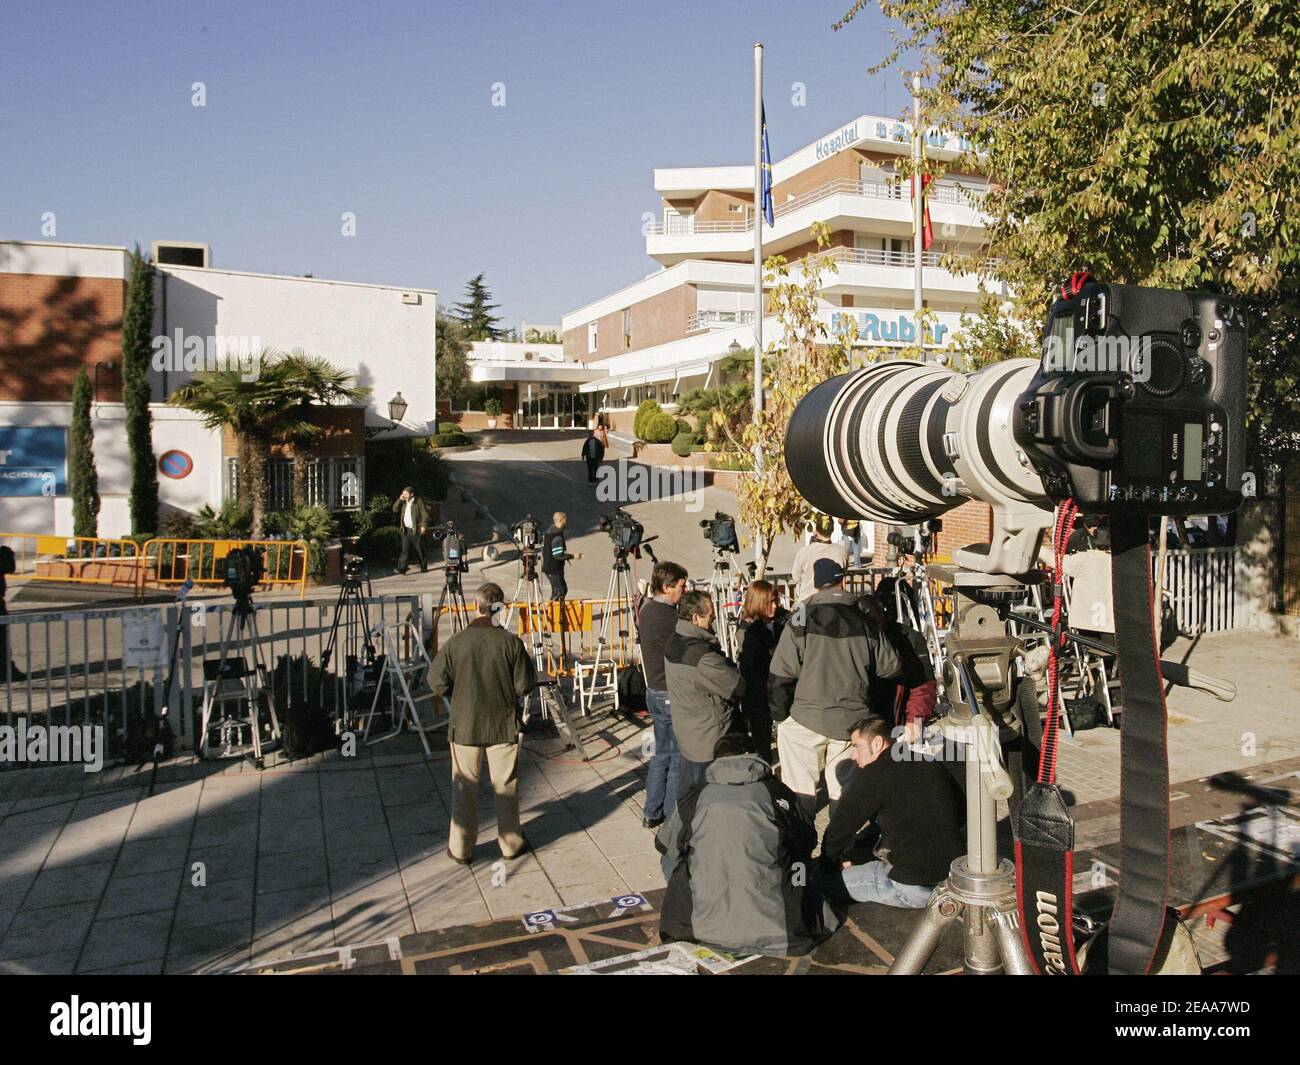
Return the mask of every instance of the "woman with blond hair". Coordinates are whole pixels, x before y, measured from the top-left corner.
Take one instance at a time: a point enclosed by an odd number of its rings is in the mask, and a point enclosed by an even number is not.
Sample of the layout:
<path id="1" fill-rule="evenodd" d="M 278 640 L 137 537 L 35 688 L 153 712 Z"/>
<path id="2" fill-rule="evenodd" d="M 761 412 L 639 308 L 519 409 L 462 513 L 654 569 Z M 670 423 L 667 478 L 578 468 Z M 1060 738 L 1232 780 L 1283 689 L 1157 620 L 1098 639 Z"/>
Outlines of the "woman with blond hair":
<path id="1" fill-rule="evenodd" d="M 737 633 L 739 652 L 738 666 L 746 682 L 741 704 L 744 729 L 752 738 L 756 755 L 772 764 L 772 721 L 768 698 L 768 678 L 771 662 L 786 614 L 780 606 L 775 586 L 766 580 L 755 580 L 749 585 L 744 598 Z"/>

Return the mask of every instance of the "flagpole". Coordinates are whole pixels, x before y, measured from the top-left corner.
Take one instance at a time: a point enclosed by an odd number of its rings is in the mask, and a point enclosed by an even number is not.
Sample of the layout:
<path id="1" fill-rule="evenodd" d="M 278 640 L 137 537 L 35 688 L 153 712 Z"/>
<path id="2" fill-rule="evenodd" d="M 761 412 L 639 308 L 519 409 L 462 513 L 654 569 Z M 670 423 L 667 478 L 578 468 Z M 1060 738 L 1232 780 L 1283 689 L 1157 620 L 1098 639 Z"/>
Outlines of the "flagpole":
<path id="1" fill-rule="evenodd" d="M 754 358 L 753 415 L 756 433 L 759 427 L 763 406 L 762 358 L 763 354 L 763 315 L 764 311 L 762 261 L 763 189 L 764 183 L 762 151 L 763 129 L 762 69 L 763 61 L 763 45 L 757 42 L 754 47 L 754 205 L 753 209 L 754 229 Z M 763 552 L 762 535 L 756 532 L 754 539 L 755 561 L 761 565 Z M 756 440 L 754 448 L 755 473 L 759 473 L 762 463 L 761 444 Z"/>
<path id="2" fill-rule="evenodd" d="M 920 326 L 919 317 L 923 309 L 923 208 L 922 141 L 920 98 L 921 83 L 919 75 L 914 75 L 912 84 L 913 92 L 913 177 L 912 181 L 913 203 L 914 302 L 914 312 L 917 317 L 918 331 Z"/>

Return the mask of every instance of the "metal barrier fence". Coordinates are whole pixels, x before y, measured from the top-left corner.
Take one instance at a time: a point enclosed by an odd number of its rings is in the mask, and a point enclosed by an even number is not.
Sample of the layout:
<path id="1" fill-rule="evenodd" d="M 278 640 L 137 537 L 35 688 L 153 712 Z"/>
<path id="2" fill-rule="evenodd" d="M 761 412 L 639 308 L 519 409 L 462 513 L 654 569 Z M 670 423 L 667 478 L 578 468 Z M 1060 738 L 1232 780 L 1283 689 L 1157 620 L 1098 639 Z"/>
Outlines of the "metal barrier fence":
<path id="1" fill-rule="evenodd" d="M 157 538 L 148 541 L 144 546 L 138 568 L 138 591 L 142 594 L 146 585 L 176 587 L 191 579 L 196 586 L 223 586 L 222 563 L 233 549 L 252 546 L 263 551 L 265 572 L 259 587 L 297 587 L 300 600 L 305 594 L 308 572 L 308 544 L 304 541 L 230 539 L 226 540 Z"/>
<path id="2" fill-rule="evenodd" d="M 1236 586 L 1235 577 L 1237 548 L 1232 547 L 1174 549 L 1167 553 L 1163 584 L 1181 631 L 1190 635 L 1229 631 L 1236 627 Z M 1153 571 L 1157 563 L 1154 550 L 1152 556 Z"/>
<path id="3" fill-rule="evenodd" d="M 0 725 L 103 726 L 108 759 L 147 755 L 140 747 L 145 727 L 163 707 L 171 648 L 179 633 L 178 666 L 170 703 L 172 726 L 181 745 L 192 748 L 202 703 L 204 661 L 222 657 L 233 600 L 201 599 L 166 605 L 40 613 L 25 612 L 0 616 Z M 271 672 L 277 691 L 287 692 L 291 686 L 311 693 L 319 686 L 321 653 L 327 643 L 335 608 L 334 600 L 254 602 L 263 661 Z M 423 629 L 424 611 L 419 595 L 374 596 L 366 600 L 371 627 L 411 619 Z M 342 670 L 341 654 L 336 654 L 331 671 Z"/>
<path id="4" fill-rule="evenodd" d="M 68 582 L 132 587 L 136 585 L 139 549 L 134 541 L 125 539 L 0 532 L 0 545 L 11 547 L 15 554 L 16 572 L 7 579 L 15 581 L 48 580 Z"/>

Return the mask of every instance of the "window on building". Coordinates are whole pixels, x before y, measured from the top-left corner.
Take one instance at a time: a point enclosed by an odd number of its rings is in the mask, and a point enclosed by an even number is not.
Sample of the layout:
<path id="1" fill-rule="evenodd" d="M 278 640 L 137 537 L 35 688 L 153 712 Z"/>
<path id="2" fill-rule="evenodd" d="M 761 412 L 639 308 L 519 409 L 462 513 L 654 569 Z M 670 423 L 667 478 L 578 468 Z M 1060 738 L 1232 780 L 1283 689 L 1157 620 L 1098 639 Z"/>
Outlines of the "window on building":
<path id="1" fill-rule="evenodd" d="M 623 309 L 622 318 L 623 348 L 626 350 L 632 348 L 632 320 L 631 307 Z"/>
<path id="2" fill-rule="evenodd" d="M 588 354 L 596 353 L 598 345 L 598 323 L 594 321 L 588 324 Z"/>
<path id="3" fill-rule="evenodd" d="M 306 504 L 323 506 L 332 511 L 360 509 L 364 496 L 364 458 L 357 456 L 337 456 L 310 460 L 306 466 Z M 270 458 L 267 463 L 269 512 L 290 509 L 292 505 L 292 460 L 284 458 Z M 230 456 L 226 461 L 225 478 L 225 499 L 241 499 L 238 459 Z"/>

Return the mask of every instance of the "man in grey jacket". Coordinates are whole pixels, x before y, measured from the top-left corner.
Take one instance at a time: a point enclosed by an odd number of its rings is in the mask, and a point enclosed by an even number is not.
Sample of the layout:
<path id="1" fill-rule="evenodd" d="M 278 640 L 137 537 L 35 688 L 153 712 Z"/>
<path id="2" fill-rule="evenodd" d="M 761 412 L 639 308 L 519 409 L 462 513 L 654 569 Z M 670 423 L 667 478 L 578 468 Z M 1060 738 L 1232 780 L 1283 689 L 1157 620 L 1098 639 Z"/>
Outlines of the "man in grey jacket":
<path id="1" fill-rule="evenodd" d="M 672 710 L 672 727 L 680 754 L 678 799 L 702 782 L 717 741 L 729 731 L 733 715 L 732 706 L 743 693 L 743 679 L 737 667 L 721 653 L 717 636 L 713 633 L 714 607 L 708 591 L 694 590 L 683 594 L 677 606 L 678 619 L 675 631 L 664 647 L 664 669 Z"/>
<path id="2" fill-rule="evenodd" d="M 817 787 L 824 759 L 827 794 L 834 810 L 850 767 L 850 728 L 871 712 L 868 693 L 876 680 L 901 676 L 902 662 L 882 633 L 857 606 L 855 596 L 844 589 L 845 569 L 832 559 L 818 559 L 812 570 L 817 592 L 797 610 L 783 632 L 772 661 L 769 680 L 769 697 L 773 722 L 778 722 L 777 741 L 782 780 L 796 793 L 809 816 L 815 814 Z"/>
<path id="3" fill-rule="evenodd" d="M 480 616 L 444 644 L 431 665 L 431 685 L 434 695 L 447 695 L 450 702 L 449 740 L 452 770 L 452 815 L 447 855 L 459 864 L 470 864 L 477 839 L 477 799 L 482 761 L 485 755 L 495 796 L 498 839 L 503 857 L 510 861 L 528 851 L 529 845 L 521 834 L 517 787 L 518 725 L 517 702 L 538 685 L 534 665 L 519 637 L 497 625 L 495 616 L 504 606 L 504 593 L 498 584 L 484 583 L 477 592 L 476 605 Z"/>
<path id="4" fill-rule="evenodd" d="M 817 839 L 812 822 L 789 789 L 773 777 L 769 764 L 752 753 L 752 743 L 745 734 L 732 733 L 718 740 L 702 786 L 683 796 L 656 839 L 667 887 L 661 910 L 660 935 L 663 942 L 684 941 L 703 943 L 736 952 L 785 956 L 806 954 L 838 927 L 836 915 L 810 886 L 811 853 Z"/>

